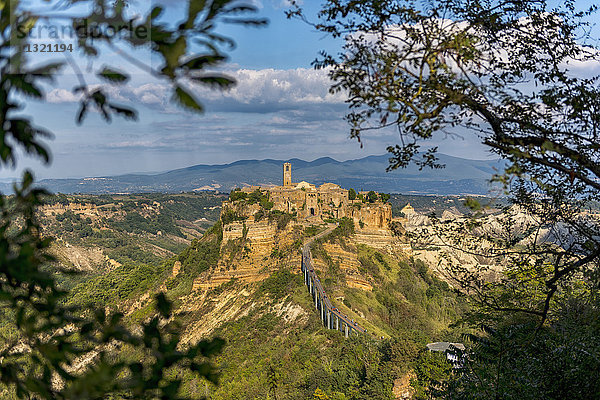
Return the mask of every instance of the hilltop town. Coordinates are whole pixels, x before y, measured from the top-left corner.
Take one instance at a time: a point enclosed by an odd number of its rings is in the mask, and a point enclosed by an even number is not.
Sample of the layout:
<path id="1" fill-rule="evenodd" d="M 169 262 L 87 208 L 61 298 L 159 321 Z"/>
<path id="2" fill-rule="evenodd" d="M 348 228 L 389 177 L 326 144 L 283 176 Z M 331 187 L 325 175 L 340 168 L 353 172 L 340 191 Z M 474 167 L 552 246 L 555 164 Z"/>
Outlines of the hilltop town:
<path id="1" fill-rule="evenodd" d="M 293 165 L 285 164 L 280 185 L 249 186 L 233 190 L 230 194 L 208 193 L 97 196 L 83 195 L 54 195 L 40 213 L 45 232 L 55 232 L 59 237 L 52 251 L 61 263 L 94 276 L 75 286 L 72 302 L 80 304 L 92 303 L 119 310 L 131 321 L 144 321 L 153 307 L 153 292 L 163 292 L 176 302 L 176 315 L 183 320 L 182 342 L 190 345 L 213 335 L 224 335 L 230 344 L 224 359 L 248 356 L 247 337 L 235 335 L 239 326 L 252 337 L 260 332 L 262 346 L 270 346 L 269 336 L 276 337 L 285 349 L 295 347 L 299 340 L 327 340 L 320 347 L 332 352 L 341 349 L 331 341 L 339 340 L 354 330 L 366 333 L 373 338 L 390 338 L 397 333 L 415 326 L 432 338 L 457 341 L 459 337 L 446 333 L 433 337 L 451 323 L 462 307 L 451 288 L 433 272 L 435 252 L 412 248 L 403 232 L 427 226 L 426 207 L 444 208 L 441 219 L 458 217 L 447 210 L 450 199 L 410 198 L 414 208 L 404 199 L 372 191 L 355 191 L 333 183 L 318 185 L 292 179 Z M 390 384 L 397 399 L 411 394 L 409 372 L 399 370 Z M 312 253 L 310 269 L 301 271 L 303 248 L 305 252 L 309 243 Z M 259 359 L 274 353 L 272 349 L 254 347 L 252 351 Z M 233 386 L 239 383 L 237 370 L 224 370 Z M 263 361 L 257 360 L 243 369 L 264 370 Z M 322 331 L 324 320 L 331 329 L 340 331 L 342 335 Z M 221 398 L 228 398 L 229 386 L 223 386 Z M 302 272 L 312 277 L 311 283 L 304 282 Z M 320 288 L 311 292 L 310 286 Z"/>
<path id="2" fill-rule="evenodd" d="M 238 190 L 245 195 L 233 195 L 231 201 L 223 203 L 223 211 L 232 208 L 236 200 L 247 198 L 251 193 L 259 193 L 268 197 L 268 201 L 272 204 L 272 210 L 288 213 L 297 217 L 300 221 L 313 223 L 330 219 L 350 218 L 361 227 L 384 229 L 388 226 L 392 219 L 392 207 L 386 202 L 390 195 L 380 194 L 373 191 L 356 193 L 353 189 L 347 190 L 333 183 L 325 183 L 318 187 L 313 184 L 303 181 L 295 184 L 292 180 L 292 165 L 288 163 L 283 163 L 283 181 L 281 186 L 262 187 L 258 186 L 249 186 Z M 244 209 L 244 216 L 250 218 L 266 204 L 255 204 L 255 206 Z"/>
<path id="3" fill-rule="evenodd" d="M 223 236 L 221 243 L 221 258 L 217 269 L 200 276 L 194 281 L 194 290 L 210 289 L 234 278 L 249 282 L 265 279 L 282 260 L 272 254 L 287 254 L 289 264 L 300 265 L 300 253 L 293 249 L 299 249 L 306 229 L 323 229 L 326 223 L 332 224 L 341 220 L 352 221 L 354 232 L 353 239 L 356 243 L 391 252 L 395 249 L 410 252 L 410 246 L 391 231 L 392 222 L 401 222 L 399 218 L 392 219 L 392 206 L 387 202 L 389 195 L 373 192 L 356 192 L 332 183 L 325 183 L 319 186 L 303 181 L 296 183 L 292 181 L 292 164 L 283 163 L 282 186 L 249 186 L 234 190 L 229 199 L 222 204 L 221 217 Z M 342 261 L 341 267 L 345 272 L 349 286 L 371 289 L 371 285 L 359 272 L 359 264 L 355 257 L 346 250 L 333 245 L 327 250 Z"/>

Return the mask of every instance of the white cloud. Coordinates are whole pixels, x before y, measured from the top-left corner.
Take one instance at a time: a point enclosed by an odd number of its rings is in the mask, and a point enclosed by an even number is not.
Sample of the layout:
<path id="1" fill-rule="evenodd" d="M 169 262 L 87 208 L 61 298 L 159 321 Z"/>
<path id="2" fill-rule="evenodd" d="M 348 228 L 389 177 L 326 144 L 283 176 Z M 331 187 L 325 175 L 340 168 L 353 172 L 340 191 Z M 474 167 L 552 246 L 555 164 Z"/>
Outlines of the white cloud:
<path id="1" fill-rule="evenodd" d="M 330 83 L 326 70 L 317 70 L 301 68 L 287 70 L 269 69 L 256 70 L 246 69 L 231 70 L 223 72 L 236 79 L 238 85 L 226 91 L 216 90 L 196 85 L 190 86 L 200 100 L 210 109 L 222 111 L 236 111 L 266 113 L 284 109 L 291 109 L 302 108 L 307 106 L 340 105 L 345 101 L 343 93 L 329 94 Z M 112 100 L 127 103 L 134 105 L 143 104 L 152 108 L 161 108 L 167 112 L 171 102 L 170 85 L 160 82 L 154 82 L 141 84 L 137 86 L 106 86 L 105 90 Z M 79 97 L 64 89 L 53 89 L 48 94 L 48 101 L 55 103 L 65 103 L 78 101 Z"/>
<path id="2" fill-rule="evenodd" d="M 72 93 L 73 92 L 63 89 L 53 89 L 47 93 L 46 98 L 48 102 L 53 103 L 70 103 L 79 101 L 81 97 L 80 95 Z"/>
<path id="3" fill-rule="evenodd" d="M 223 92 L 217 91 L 197 90 L 198 96 L 209 103 L 212 103 L 224 110 L 229 106 L 234 110 L 240 108 L 256 112 L 267 112 L 282 109 L 290 109 L 312 105 L 339 105 L 345 101 L 343 93 L 329 94 L 330 81 L 326 70 L 317 70 L 301 68 L 287 70 L 267 69 L 258 70 L 242 69 L 226 72 L 237 80 L 238 84 L 230 90 Z"/>
<path id="4" fill-rule="evenodd" d="M 292 6 L 292 2 L 289 0 L 282 0 L 276 1 L 278 0 L 273 0 L 274 6 L 275 8 L 286 9 L 290 8 Z M 301 0 L 296 0 L 296 4 L 300 6 L 301 6 L 305 3 Z"/>

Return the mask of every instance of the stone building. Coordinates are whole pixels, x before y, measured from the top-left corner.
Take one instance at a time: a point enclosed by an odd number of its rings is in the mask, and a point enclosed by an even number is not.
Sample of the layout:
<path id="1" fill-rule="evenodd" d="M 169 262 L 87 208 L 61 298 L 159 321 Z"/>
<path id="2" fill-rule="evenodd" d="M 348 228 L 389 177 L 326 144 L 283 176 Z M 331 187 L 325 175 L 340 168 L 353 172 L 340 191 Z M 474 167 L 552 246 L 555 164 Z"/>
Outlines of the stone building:
<path id="1" fill-rule="evenodd" d="M 292 186 L 291 171 L 291 163 L 284 163 L 283 168 L 283 185 L 284 187 L 288 187 Z"/>
<path id="2" fill-rule="evenodd" d="M 234 211 L 236 218 L 224 223 L 221 245 L 221 257 L 216 269 L 205 272 L 194 280 L 193 290 L 207 290 L 235 278 L 245 282 L 255 282 L 267 278 L 272 270 L 278 267 L 279 259 L 271 257 L 274 250 L 291 249 L 302 236 L 302 226 L 317 224 L 325 220 L 347 217 L 353 219 L 355 230 L 353 238 L 356 243 L 365 244 L 374 248 L 390 251 L 398 246 L 398 241 L 392 234 L 389 227 L 392 216 L 391 204 L 382 201 L 366 202 L 357 199 L 349 200 L 348 191 L 333 183 L 325 183 L 319 186 L 303 181 L 295 184 L 292 179 L 292 165 L 286 162 L 283 166 L 283 185 L 273 187 L 248 186 L 242 189 L 250 198 L 250 193 L 261 191 L 261 201 L 245 201 L 243 195 L 236 201 L 223 201 L 221 213 L 222 216 Z M 359 261 L 353 255 L 336 244 L 326 250 L 340 262 L 340 267 L 345 273 L 348 286 L 365 290 L 372 290 L 371 283 L 359 273 Z M 273 204 L 271 210 L 276 210 L 296 215 L 295 221 L 291 221 L 283 229 L 279 228 L 277 222 L 266 217 L 264 200 L 266 195 Z M 292 251 L 288 254 L 291 259 L 290 264 L 300 265 L 300 252 Z"/>

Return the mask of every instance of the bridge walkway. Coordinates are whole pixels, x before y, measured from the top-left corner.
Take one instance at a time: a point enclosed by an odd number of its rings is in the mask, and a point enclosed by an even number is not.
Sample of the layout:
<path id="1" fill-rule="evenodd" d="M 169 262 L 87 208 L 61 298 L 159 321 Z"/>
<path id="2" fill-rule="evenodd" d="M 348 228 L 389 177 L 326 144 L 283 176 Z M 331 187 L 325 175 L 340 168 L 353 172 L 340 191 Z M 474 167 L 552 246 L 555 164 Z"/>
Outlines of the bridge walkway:
<path id="1" fill-rule="evenodd" d="M 327 296 L 320 280 L 317 275 L 312 262 L 312 256 L 310 250 L 310 246 L 313 241 L 331 232 L 336 226 L 334 225 L 329 227 L 324 231 L 317 235 L 311 238 L 304 244 L 302 252 L 302 272 L 304 276 L 304 281 L 313 299 L 316 308 L 325 327 L 332 329 L 338 330 L 343 333 L 345 337 L 349 337 L 352 333 L 366 333 L 366 329 L 360 326 L 356 321 L 344 314 L 336 307 L 332 303 L 329 296 Z"/>

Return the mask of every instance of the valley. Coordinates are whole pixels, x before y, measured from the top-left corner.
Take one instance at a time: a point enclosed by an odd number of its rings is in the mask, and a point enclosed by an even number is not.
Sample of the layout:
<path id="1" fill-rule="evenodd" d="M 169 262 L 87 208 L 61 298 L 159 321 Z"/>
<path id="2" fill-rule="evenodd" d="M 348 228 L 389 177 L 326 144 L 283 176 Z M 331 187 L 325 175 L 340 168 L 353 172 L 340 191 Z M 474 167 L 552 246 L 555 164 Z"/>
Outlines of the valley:
<path id="1" fill-rule="evenodd" d="M 444 353 L 435 354 L 427 349 L 434 343 L 462 343 L 479 330 L 468 321 L 480 309 L 473 304 L 479 294 L 461 283 L 456 265 L 466 274 L 483 269 L 488 282 L 498 281 L 510 259 L 498 257 L 494 263 L 473 253 L 474 248 L 453 246 L 451 241 L 462 234 L 476 213 L 482 222 L 472 239 L 478 253 L 493 249 L 492 234 L 500 234 L 506 224 L 521 235 L 517 246 L 528 246 L 532 239 L 550 244 L 557 239 L 552 230 L 532 231 L 535 221 L 502 199 L 477 198 L 486 208 L 474 212 L 468 197 L 403 195 L 349 190 L 328 183 L 318 186 L 305 182 L 293 183 L 290 175 L 281 187 L 246 186 L 225 194 L 214 192 L 114 195 L 50 195 L 38 212 L 43 235 L 55 237 L 49 252 L 57 259 L 48 267 L 61 287 L 70 291 L 63 301 L 68 307 L 105 310 L 108 314 L 123 313 L 125 323 L 134 329 L 156 317 L 156 295 L 162 292 L 173 305 L 173 315 L 163 323 L 180 325 L 181 346 L 190 346 L 212 338 L 224 338 L 226 346 L 214 359 L 221 378 L 217 386 L 187 372 L 181 376 L 181 395 L 217 399 L 303 399 L 312 398 L 347 399 L 425 399 L 435 381 L 453 375 Z M 94 365 L 92 355 L 77 363 L 79 374 Z M 141 356 L 114 349 L 114 356 L 134 361 Z M 597 215 L 593 203 L 588 215 Z"/>
<path id="2" fill-rule="evenodd" d="M 223 353 L 215 359 L 223 377 L 219 386 L 208 385 L 191 376 L 183 377 L 183 394 L 221 399 L 266 397 L 271 398 L 305 399 L 320 391 L 338 399 L 363 398 L 411 398 L 417 389 L 409 385 L 417 362 L 430 362 L 424 345 L 432 341 L 459 341 L 465 330 L 452 326 L 468 308 L 464 298 L 421 261 L 413 257 L 411 246 L 403 235 L 390 229 L 392 222 L 406 221 L 405 217 L 392 216 L 393 202 L 402 201 L 392 194 L 389 201 L 367 200 L 367 192 L 348 202 L 347 190 L 330 204 L 316 199 L 312 210 L 304 205 L 305 215 L 300 216 L 303 200 L 295 206 L 255 187 L 230 194 L 204 193 L 118 195 L 53 195 L 39 211 L 44 234 L 56 237 L 51 249 L 59 265 L 78 272 L 74 277 L 56 273 L 60 284 L 71 290 L 66 303 L 79 306 L 86 305 L 121 312 L 132 327 L 154 316 L 154 294 L 164 292 L 174 305 L 174 320 L 182 326 L 182 343 L 192 344 L 209 337 L 223 337 L 227 342 Z M 330 308 L 368 333 L 349 334 L 324 327 L 301 273 L 303 245 L 312 252 L 312 265 Z M 423 214 L 433 212 L 455 200 L 451 197 L 413 196 Z"/>
<path id="3" fill-rule="evenodd" d="M 452 246 L 452 240 L 475 219 L 468 197 L 402 195 L 345 189 L 329 182 L 319 186 L 306 182 L 292 183 L 291 166 L 284 164 L 283 186 L 248 186 L 233 190 L 229 195 L 213 192 L 119 195 L 51 195 L 39 210 L 43 234 L 56 237 L 49 251 L 56 257 L 57 282 L 70 293 L 64 300 L 68 306 L 107 310 L 108 314 L 122 313 L 127 324 L 133 328 L 155 317 L 155 296 L 161 292 L 173 303 L 173 315 L 166 323 L 181 326 L 181 346 L 189 346 L 217 336 L 227 341 L 222 353 L 214 359 L 222 378 L 219 385 L 209 384 L 189 374 L 180 377 L 182 395 L 215 399 L 279 398 L 284 399 L 328 398 L 333 399 L 423 399 L 436 378 L 451 376 L 452 367 L 443 355 L 427 350 L 434 343 L 461 343 L 478 330 L 467 322 L 477 309 L 472 305 L 478 294 L 462 284 L 455 267 L 460 265 L 466 275 L 484 267 L 487 281 L 497 282 L 508 259 L 499 259 L 486 266 L 486 257 L 475 256 L 472 248 Z M 500 233 L 509 217 L 513 228 L 522 233 L 519 246 L 531 243 L 533 221 L 521 210 L 505 206 L 506 200 L 478 198 L 485 208 L 477 212 L 484 222 L 472 238 L 482 254 L 494 248 L 490 233 Z M 538 241 L 554 241 L 550 232 L 535 233 Z M 82 372 L 91 366 L 93 357 L 78 366 Z M 115 351 L 118 357 L 134 360 L 136 356 Z M 57 271 L 62 267 L 77 274 L 68 276 Z"/>

